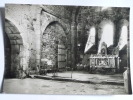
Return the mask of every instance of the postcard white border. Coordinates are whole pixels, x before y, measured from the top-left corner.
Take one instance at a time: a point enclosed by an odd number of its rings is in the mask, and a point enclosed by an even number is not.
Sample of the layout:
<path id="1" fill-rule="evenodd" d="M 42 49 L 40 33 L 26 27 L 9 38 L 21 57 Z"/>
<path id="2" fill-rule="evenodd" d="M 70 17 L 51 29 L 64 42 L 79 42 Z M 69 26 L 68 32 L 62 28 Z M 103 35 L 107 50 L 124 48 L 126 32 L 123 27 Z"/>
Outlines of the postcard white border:
<path id="1" fill-rule="evenodd" d="M 133 0 L 35 0 L 37 1 L 33 0 L 0 0 L 0 9 L 4 7 L 5 5 L 5 3 L 25 4 L 43 4 L 60 5 L 71 5 L 88 6 L 102 6 L 119 7 L 130 7 L 130 59 L 131 74 L 132 86 L 132 91 L 133 89 L 133 69 L 132 67 L 133 63 L 132 58 L 133 60 L 133 56 L 131 56 L 132 55 L 133 55 L 133 22 Z M 57 95 L 14 95 L 0 94 L 0 100 L 6 100 L 10 99 L 11 100 L 39 100 L 45 98 L 43 99 L 53 100 L 51 99 L 58 100 L 77 100 L 86 100 L 90 99 L 97 100 L 97 99 L 101 100 L 106 99 L 110 100 L 114 99 L 119 100 L 119 99 L 124 100 L 129 100 L 133 99 L 133 95 L 129 96 L 125 95 L 126 96 L 117 95 L 113 96 L 109 96 L 101 95 L 103 96 L 89 95 L 59 95 L 61 96 Z M 4 53 L 3 40 L 1 18 L 1 12 L 0 15 L 0 83 L 1 85 L 3 75 L 4 65 Z"/>

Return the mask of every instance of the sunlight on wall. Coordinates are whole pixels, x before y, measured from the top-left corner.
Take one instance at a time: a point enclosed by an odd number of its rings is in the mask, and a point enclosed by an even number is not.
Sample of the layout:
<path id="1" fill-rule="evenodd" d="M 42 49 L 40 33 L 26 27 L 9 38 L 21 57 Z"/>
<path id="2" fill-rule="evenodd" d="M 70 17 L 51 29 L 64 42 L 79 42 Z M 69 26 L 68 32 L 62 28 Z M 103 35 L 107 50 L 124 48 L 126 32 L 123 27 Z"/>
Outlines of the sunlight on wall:
<path id="1" fill-rule="evenodd" d="M 127 44 L 127 35 L 128 29 L 127 31 L 127 26 L 123 26 L 122 28 L 121 35 L 119 41 L 119 45 L 118 43 L 119 47 L 119 51 L 120 50 Z"/>
<path id="2" fill-rule="evenodd" d="M 101 45 L 104 41 L 107 45 L 108 48 L 110 46 L 113 45 L 113 32 L 114 28 L 113 30 L 113 25 L 109 24 L 106 24 L 103 28 L 103 33 L 101 33 L 102 35 L 99 46 L 98 52 L 99 54 L 101 49 Z"/>
<path id="3" fill-rule="evenodd" d="M 93 26 L 90 30 L 90 34 L 87 41 L 85 49 L 84 53 L 85 52 L 86 53 L 95 43 L 95 36 L 96 32 L 95 34 L 95 28 Z"/>

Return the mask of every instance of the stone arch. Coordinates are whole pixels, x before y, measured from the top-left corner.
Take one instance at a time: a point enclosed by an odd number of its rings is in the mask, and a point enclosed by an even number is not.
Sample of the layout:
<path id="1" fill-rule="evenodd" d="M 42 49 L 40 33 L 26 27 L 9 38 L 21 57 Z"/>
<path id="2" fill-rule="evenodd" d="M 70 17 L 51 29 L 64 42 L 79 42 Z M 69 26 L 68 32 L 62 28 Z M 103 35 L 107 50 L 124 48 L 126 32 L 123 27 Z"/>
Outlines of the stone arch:
<path id="1" fill-rule="evenodd" d="M 41 44 L 42 45 L 41 48 L 41 65 L 42 67 L 45 63 L 55 65 L 53 66 L 58 66 L 56 65 L 58 61 L 58 63 L 59 65 L 59 59 L 58 60 L 57 62 L 57 54 L 59 58 L 59 52 L 62 53 L 59 49 L 61 48 L 62 50 L 62 47 L 64 51 L 62 52 L 67 52 L 65 51 L 67 48 L 67 38 L 63 28 L 62 28 L 61 24 L 56 21 L 54 21 L 50 23 L 46 28 L 42 35 Z M 66 53 L 62 54 L 66 56 Z"/>
<path id="2" fill-rule="evenodd" d="M 49 23 L 45 29 L 42 35 L 43 35 L 48 27 L 52 25 L 56 25 L 55 24 L 60 26 L 63 30 L 65 34 L 61 34 L 65 36 L 65 42 L 67 43 L 68 42 L 67 35 L 67 34 L 62 24 L 57 21 L 53 21 Z M 66 45 L 67 45 L 67 44 L 66 43 Z"/>
<path id="3" fill-rule="evenodd" d="M 22 59 L 23 55 L 23 48 L 24 50 L 23 44 L 23 40 L 21 35 L 18 29 L 12 22 L 7 19 L 5 19 L 5 35 L 6 33 L 5 37 L 9 37 L 7 38 L 9 39 L 5 38 L 5 45 L 6 45 L 8 40 L 9 41 L 11 42 L 8 42 L 8 45 L 10 45 L 9 49 L 11 50 L 10 53 L 11 59 L 10 64 L 11 62 L 10 66 L 6 66 L 6 63 L 8 63 L 5 58 L 5 75 L 8 75 L 5 77 L 18 77 L 19 73 L 18 72 L 20 68 L 21 66 L 22 68 L 23 63 L 22 61 L 23 57 Z M 5 54 L 6 54 L 8 53 L 6 49 L 8 48 L 9 47 L 5 48 Z"/>
<path id="4" fill-rule="evenodd" d="M 42 34 L 44 32 L 48 25 L 52 24 L 53 23 L 59 24 L 63 29 L 66 35 L 70 34 L 69 33 L 67 28 L 64 24 L 63 26 L 63 22 L 60 21 L 60 22 L 57 20 L 54 20 L 50 21 L 44 24 L 47 25 L 43 28 L 42 29 Z M 43 26 L 42 25 L 42 27 L 43 27 Z"/>
<path id="5" fill-rule="evenodd" d="M 41 20 L 42 21 L 41 24 L 41 32 L 43 33 L 49 24 L 54 23 L 56 23 L 60 25 L 63 29 L 66 35 L 70 34 L 69 33 L 68 29 L 69 30 L 68 26 L 63 22 L 63 21 L 56 17 L 51 15 L 46 12 L 47 14 L 46 15 L 48 16 L 45 16 L 45 21 L 43 21 L 42 17 Z M 41 12 L 41 17 L 43 12 L 45 13 L 44 9 L 42 9 Z M 49 20 L 46 20 L 47 19 Z M 44 24 L 43 25 L 43 23 L 44 23 Z"/>
<path id="6" fill-rule="evenodd" d="M 49 23 L 45 29 L 44 32 L 48 26 L 53 24 L 57 24 L 62 27 L 62 28 L 64 31 L 65 35 L 67 35 L 68 34 L 66 30 L 67 30 L 65 26 L 61 23 L 58 21 L 53 21 L 49 22 Z"/>

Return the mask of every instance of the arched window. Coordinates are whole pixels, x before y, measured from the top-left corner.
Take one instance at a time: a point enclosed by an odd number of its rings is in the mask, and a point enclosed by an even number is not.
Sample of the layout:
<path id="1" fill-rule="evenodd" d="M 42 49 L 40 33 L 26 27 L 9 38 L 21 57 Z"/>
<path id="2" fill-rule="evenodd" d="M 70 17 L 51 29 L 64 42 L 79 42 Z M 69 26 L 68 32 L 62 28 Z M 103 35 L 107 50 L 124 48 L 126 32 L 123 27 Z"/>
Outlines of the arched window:
<path id="1" fill-rule="evenodd" d="M 85 52 L 86 53 L 95 43 L 95 34 L 96 36 L 95 28 L 93 26 L 90 30 L 90 32 L 86 45 L 84 53 Z"/>
<path id="2" fill-rule="evenodd" d="M 121 34 L 119 40 L 119 50 L 121 50 L 127 43 L 127 33 L 128 31 L 127 26 L 123 26 L 122 29 Z"/>
<path id="3" fill-rule="evenodd" d="M 105 25 L 105 27 L 103 28 L 103 32 L 102 36 L 101 40 L 102 39 L 101 41 L 105 42 L 107 44 L 107 48 L 108 47 L 113 44 L 113 26 L 109 24 Z"/>
<path id="4" fill-rule="evenodd" d="M 101 35 L 102 33 L 101 39 L 99 45 L 98 53 L 100 53 L 101 47 L 101 45 L 104 41 L 107 45 L 108 48 L 110 46 L 113 45 L 113 32 L 114 34 L 113 30 L 114 32 L 113 25 L 111 24 L 106 24 L 103 28 Z"/>

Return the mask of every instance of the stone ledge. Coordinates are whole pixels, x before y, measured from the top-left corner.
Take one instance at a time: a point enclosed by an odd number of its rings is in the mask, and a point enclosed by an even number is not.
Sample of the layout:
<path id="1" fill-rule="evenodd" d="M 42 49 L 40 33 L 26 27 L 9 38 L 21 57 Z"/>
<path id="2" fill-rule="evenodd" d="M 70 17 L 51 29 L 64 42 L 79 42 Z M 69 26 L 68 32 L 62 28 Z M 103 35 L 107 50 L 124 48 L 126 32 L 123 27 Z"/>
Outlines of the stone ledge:
<path id="1" fill-rule="evenodd" d="M 62 81 L 71 82 L 86 83 L 95 84 L 103 84 L 116 85 L 120 85 L 124 86 L 124 81 L 110 80 L 104 80 L 106 81 L 102 80 L 88 80 L 90 79 L 86 80 L 84 80 L 80 79 L 82 80 L 77 79 L 73 79 L 66 77 L 58 77 L 44 76 L 38 75 L 34 75 L 35 78 L 43 79 L 50 80 Z"/>

